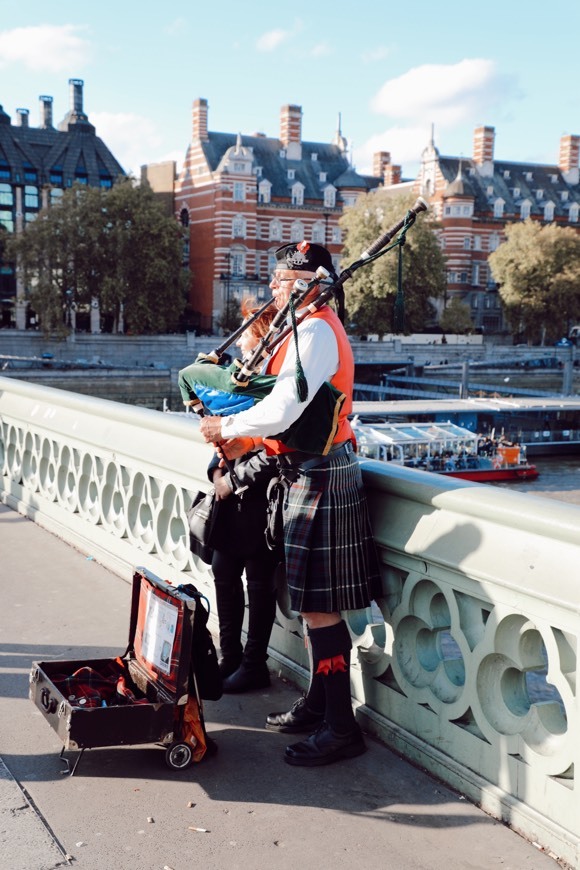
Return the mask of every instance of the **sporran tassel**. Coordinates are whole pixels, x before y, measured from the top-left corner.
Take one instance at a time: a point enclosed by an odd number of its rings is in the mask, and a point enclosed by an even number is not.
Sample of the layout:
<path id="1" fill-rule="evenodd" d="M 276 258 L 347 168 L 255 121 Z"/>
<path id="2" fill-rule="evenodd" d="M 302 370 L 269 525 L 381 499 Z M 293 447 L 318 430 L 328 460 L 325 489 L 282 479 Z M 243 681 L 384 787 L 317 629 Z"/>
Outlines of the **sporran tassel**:
<path id="1" fill-rule="evenodd" d="M 296 384 L 299 404 L 305 402 L 308 397 L 308 384 L 303 369 L 299 354 L 298 338 L 295 308 L 292 298 L 289 299 L 289 308 L 292 325 L 292 329 L 296 351 Z"/>

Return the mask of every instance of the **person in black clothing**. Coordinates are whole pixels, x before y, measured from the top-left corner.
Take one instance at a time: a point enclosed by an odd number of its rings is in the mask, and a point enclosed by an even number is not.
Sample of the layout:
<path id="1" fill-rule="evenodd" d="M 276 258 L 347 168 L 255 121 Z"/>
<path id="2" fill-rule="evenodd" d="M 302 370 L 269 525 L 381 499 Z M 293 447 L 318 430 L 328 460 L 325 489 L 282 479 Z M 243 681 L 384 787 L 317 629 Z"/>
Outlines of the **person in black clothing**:
<path id="1" fill-rule="evenodd" d="M 215 581 L 221 656 L 219 664 L 225 693 L 239 693 L 269 686 L 270 680 L 267 664 L 267 649 L 275 615 L 276 603 L 275 572 L 280 556 L 268 548 L 265 535 L 266 525 L 267 491 L 271 479 L 277 475 L 276 457 L 268 457 L 260 442 L 257 447 L 249 437 L 247 453 L 234 462 L 235 472 L 240 484 L 249 487 L 237 497 L 229 474 L 215 455 L 208 468 L 208 475 L 216 490 L 216 512 L 210 543 L 214 551 L 211 565 Z M 265 312 L 242 336 L 238 343 L 243 353 L 252 348 L 266 331 L 275 313 L 275 309 Z M 245 606 L 243 580 L 245 570 L 249 617 L 246 645 L 242 650 L 241 635 Z M 242 310 L 246 319 L 255 311 L 248 302 Z"/>
<path id="2" fill-rule="evenodd" d="M 280 557 L 266 545 L 265 531 L 266 525 L 267 486 L 277 473 L 276 459 L 267 457 L 263 449 L 258 452 L 251 452 L 235 461 L 235 473 L 242 485 L 248 485 L 248 489 L 238 496 L 234 494 L 229 472 L 219 466 L 218 456 L 210 463 L 208 474 L 216 490 L 216 513 L 210 541 L 214 551 L 211 565 L 215 583 L 221 659 L 219 663 L 224 693 L 236 693 L 267 687 L 270 681 L 267 665 L 267 649 L 275 615 L 276 601 L 275 570 Z M 246 644 L 242 650 L 241 636 L 245 607 L 243 580 L 244 570 L 246 578 L 249 618 Z"/>

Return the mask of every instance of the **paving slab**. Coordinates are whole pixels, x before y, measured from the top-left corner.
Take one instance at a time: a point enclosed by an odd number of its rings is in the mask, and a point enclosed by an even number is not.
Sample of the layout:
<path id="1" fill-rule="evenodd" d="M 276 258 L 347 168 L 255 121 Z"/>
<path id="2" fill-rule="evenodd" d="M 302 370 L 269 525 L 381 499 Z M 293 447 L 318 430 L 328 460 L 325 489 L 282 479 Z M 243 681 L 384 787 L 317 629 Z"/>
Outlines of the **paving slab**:
<path id="1" fill-rule="evenodd" d="M 391 870 L 556 870 L 557 862 L 454 792 L 370 737 L 366 755 L 317 770 L 286 766 L 282 756 L 289 737 L 263 730 L 267 712 L 287 709 L 297 695 L 295 688 L 274 673 L 270 689 L 204 703 L 207 729 L 218 745 L 217 754 L 179 773 L 166 767 L 163 750 L 157 746 L 136 746 L 87 750 L 74 776 L 62 775 L 61 742 L 28 698 L 28 679 L 32 660 L 108 657 L 123 653 L 127 643 L 131 585 L 32 522 L 0 504 L 0 756 L 0 868 L 8 870 L 47 870 L 67 865 L 86 870 L 186 870 L 199 866 L 213 870 L 323 870 L 365 865 Z"/>

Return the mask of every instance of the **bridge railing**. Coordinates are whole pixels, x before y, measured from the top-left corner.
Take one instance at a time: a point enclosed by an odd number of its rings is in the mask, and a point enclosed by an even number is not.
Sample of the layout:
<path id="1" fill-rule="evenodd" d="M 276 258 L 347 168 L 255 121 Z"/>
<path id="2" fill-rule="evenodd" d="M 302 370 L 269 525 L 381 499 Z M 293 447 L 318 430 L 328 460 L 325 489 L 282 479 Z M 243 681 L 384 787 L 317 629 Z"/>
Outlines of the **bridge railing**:
<path id="1" fill-rule="evenodd" d="M 368 461 L 362 465 L 382 567 L 382 596 L 371 609 L 345 614 L 357 652 L 352 670 L 353 701 L 362 724 L 406 757 L 423 766 L 528 837 L 576 867 L 580 860 L 580 797 L 575 774 L 580 770 L 579 711 L 576 677 L 580 623 L 577 582 L 580 553 L 580 507 Z M 137 564 L 176 581 L 191 580 L 214 600 L 210 570 L 189 553 L 185 512 L 194 490 L 207 487 L 206 467 L 212 450 L 202 441 L 192 416 L 169 415 L 0 377 L 0 497 L 4 503 L 35 520 L 128 580 Z M 307 666 L 299 621 L 281 590 L 270 652 L 281 671 L 305 686 Z"/>

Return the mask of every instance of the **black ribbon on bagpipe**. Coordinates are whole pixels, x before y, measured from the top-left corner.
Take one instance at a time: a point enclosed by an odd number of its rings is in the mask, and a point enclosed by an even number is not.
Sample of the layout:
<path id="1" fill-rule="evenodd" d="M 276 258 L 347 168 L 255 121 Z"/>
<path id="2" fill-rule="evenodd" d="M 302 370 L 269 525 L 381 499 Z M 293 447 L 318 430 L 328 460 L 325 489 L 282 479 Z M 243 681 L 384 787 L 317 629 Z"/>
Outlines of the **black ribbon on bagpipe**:
<path id="1" fill-rule="evenodd" d="M 402 278 L 402 254 L 406 233 L 415 222 L 418 214 L 428 209 L 426 203 L 420 196 L 400 222 L 384 232 L 363 252 L 359 258 L 331 281 L 327 270 L 320 266 L 311 282 L 297 280 L 285 306 L 277 312 L 266 334 L 242 361 L 236 360 L 228 367 L 218 365 L 220 357 L 237 339 L 274 301 L 268 301 L 221 345 L 209 354 L 198 355 L 197 362 L 179 372 L 179 385 L 184 403 L 203 416 L 206 412 L 205 404 L 212 414 L 216 411 L 207 395 L 208 391 L 224 392 L 233 397 L 245 396 L 249 400 L 259 401 L 271 392 L 277 376 L 257 374 L 266 358 L 292 333 L 294 337 L 297 356 L 297 390 L 299 401 L 305 401 L 308 396 L 307 387 L 298 352 L 298 326 L 305 319 L 317 311 L 332 298 L 341 300 L 344 285 L 358 269 L 373 262 L 394 248 L 399 247 L 398 284 L 394 310 L 395 320 L 402 324 L 404 317 Z M 294 449 L 325 455 L 329 450 L 338 426 L 338 413 L 346 397 L 329 383 L 324 383 L 299 419 L 286 432 L 270 435 Z M 232 401 L 219 409 L 217 413 L 224 414 L 236 413 L 241 408 Z M 318 294 L 304 306 L 300 306 L 318 287 Z M 203 403 L 198 394 L 206 393 Z M 388 245 L 398 233 L 397 241 Z M 288 326 L 288 314 L 291 322 Z"/>

